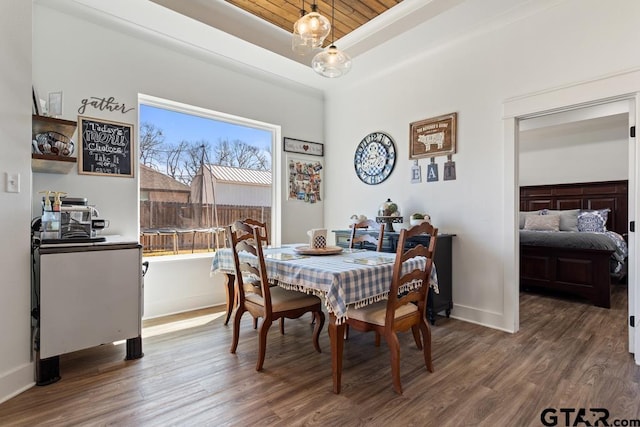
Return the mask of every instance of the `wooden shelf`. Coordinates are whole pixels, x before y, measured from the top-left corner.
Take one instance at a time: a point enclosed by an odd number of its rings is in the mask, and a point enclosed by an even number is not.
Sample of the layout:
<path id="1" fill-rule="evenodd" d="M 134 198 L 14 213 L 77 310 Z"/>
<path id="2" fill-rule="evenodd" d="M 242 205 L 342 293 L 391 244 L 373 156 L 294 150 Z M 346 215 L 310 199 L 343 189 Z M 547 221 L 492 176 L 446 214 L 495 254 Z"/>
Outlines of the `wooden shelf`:
<path id="1" fill-rule="evenodd" d="M 77 160 L 75 157 L 68 157 L 53 155 L 43 155 L 32 153 L 32 172 L 67 174 L 76 166 Z"/>
<path id="2" fill-rule="evenodd" d="M 63 134 L 70 139 L 75 132 L 77 127 L 77 122 L 73 121 L 44 116 L 34 115 L 32 117 L 32 137 L 42 132 L 53 131 Z"/>
<path id="3" fill-rule="evenodd" d="M 71 157 L 48 154 L 40 154 L 32 153 L 32 172 L 47 173 L 68 174 L 71 170 L 75 168 L 77 161 L 76 157 Z M 36 135 L 44 132 L 53 131 L 57 132 L 71 139 L 77 128 L 77 122 L 73 121 L 44 116 L 32 115 L 32 137 L 34 140 Z"/>

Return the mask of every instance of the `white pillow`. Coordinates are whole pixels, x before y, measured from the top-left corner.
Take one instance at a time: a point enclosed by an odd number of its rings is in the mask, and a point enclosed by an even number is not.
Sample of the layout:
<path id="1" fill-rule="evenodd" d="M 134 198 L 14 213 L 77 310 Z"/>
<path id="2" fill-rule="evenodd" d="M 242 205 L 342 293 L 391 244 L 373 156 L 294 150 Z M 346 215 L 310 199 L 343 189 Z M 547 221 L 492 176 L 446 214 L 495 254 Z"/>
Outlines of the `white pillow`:
<path id="1" fill-rule="evenodd" d="M 540 210 L 536 210 L 538 211 L 520 211 L 519 216 L 519 228 L 522 229 L 524 228 L 526 218 L 529 216 L 534 215 L 540 215 L 542 211 Z"/>
<path id="2" fill-rule="evenodd" d="M 560 219 L 560 215 L 532 215 L 526 217 L 525 221 L 524 230 L 539 231 L 559 231 Z"/>

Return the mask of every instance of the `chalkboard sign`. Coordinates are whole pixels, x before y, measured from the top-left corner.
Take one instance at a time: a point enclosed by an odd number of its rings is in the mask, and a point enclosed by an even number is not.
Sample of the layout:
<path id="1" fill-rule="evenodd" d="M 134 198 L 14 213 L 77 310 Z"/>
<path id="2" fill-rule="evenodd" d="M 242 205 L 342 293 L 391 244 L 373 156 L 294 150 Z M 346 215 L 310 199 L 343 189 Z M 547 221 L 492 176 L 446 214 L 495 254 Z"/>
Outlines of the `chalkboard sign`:
<path id="1" fill-rule="evenodd" d="M 79 116 L 78 120 L 79 126 L 79 140 L 78 161 L 80 174 L 90 174 L 129 177 L 133 177 L 133 156 L 135 152 L 133 145 L 133 125 Z"/>

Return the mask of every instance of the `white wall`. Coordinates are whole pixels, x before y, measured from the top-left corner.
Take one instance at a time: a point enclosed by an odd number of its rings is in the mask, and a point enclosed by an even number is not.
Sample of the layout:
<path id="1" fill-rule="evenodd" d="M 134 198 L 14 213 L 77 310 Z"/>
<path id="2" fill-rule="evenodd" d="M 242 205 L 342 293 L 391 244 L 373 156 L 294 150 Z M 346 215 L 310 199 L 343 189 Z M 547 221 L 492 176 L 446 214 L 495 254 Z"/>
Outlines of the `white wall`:
<path id="1" fill-rule="evenodd" d="M 521 132 L 519 138 L 519 186 L 618 180 L 625 180 L 629 178 L 628 165 L 628 113 L 619 115 L 555 125 Z"/>
<path id="2" fill-rule="evenodd" d="M 216 273 L 210 277 L 211 257 L 196 256 L 186 257 L 169 256 L 167 257 L 152 257 L 144 259 L 149 262 L 149 268 L 144 278 L 144 318 L 152 318 L 217 305 L 223 305 L 226 301 L 226 293 L 225 289 L 226 275 Z"/>
<path id="3" fill-rule="evenodd" d="M 0 242 L 0 271 L 2 275 L 0 282 L 0 335 L 2 339 L 2 349 L 0 353 L 0 403 L 34 383 L 34 372 L 30 357 L 30 233 L 31 167 L 30 163 L 31 117 L 31 17 L 32 5 L 30 1 L 16 2 L 2 2 L 0 9 L 0 55 L 3 65 L 0 72 L 0 126 L 2 130 L 0 166 L 0 228 L 2 235 Z M 20 173 L 20 193 L 6 193 L 6 172 Z"/>
<path id="4" fill-rule="evenodd" d="M 356 58 L 352 72 L 327 97 L 327 140 L 336 143 L 328 147 L 326 163 L 326 225 L 329 229 L 344 227 L 350 214 L 358 211 L 372 216 L 379 203 L 390 196 L 405 211 L 427 211 L 440 230 L 458 234 L 453 240 L 453 316 L 505 330 L 513 330 L 513 309 L 504 298 L 505 289 L 514 285 L 504 282 L 504 182 L 515 179 L 504 175 L 502 107 L 506 99 L 640 66 L 640 57 L 627 53 L 635 51 L 640 29 L 634 19 L 640 14 L 640 1 L 620 0 L 606 4 L 596 0 L 568 0 L 564 1 L 539 1 L 534 4 L 548 7 L 529 15 L 514 16 L 514 21 L 508 25 L 496 24 L 426 51 L 420 49 L 420 41 L 430 41 L 432 26 L 423 25 L 388 42 L 375 50 Z M 409 184 L 408 138 L 409 122 L 458 111 L 458 152 L 453 156 L 457 171 L 457 180 L 432 183 Z M 377 130 L 387 131 L 396 140 L 398 153 L 397 167 L 388 180 L 378 186 L 368 186 L 360 182 L 353 171 L 353 155 L 356 145 L 365 134 Z M 466 3 L 446 13 L 449 24 L 472 6 Z M 437 158 L 441 174 L 445 158 Z M 424 176 L 427 160 L 420 160 Z M 381 69 L 380 64 L 392 64 Z"/>

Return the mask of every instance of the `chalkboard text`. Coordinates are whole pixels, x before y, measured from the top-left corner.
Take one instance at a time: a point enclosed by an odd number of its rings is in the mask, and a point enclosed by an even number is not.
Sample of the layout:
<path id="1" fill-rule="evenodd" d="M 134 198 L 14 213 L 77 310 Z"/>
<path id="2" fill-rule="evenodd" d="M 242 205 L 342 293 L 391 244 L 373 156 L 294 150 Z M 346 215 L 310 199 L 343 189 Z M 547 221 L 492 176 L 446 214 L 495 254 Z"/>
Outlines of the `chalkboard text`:
<path id="1" fill-rule="evenodd" d="M 79 117 L 80 124 L 81 150 L 80 154 L 81 158 L 79 173 L 124 176 L 133 177 L 132 138 L 133 126 L 128 124 L 106 121 L 84 117 Z"/>

